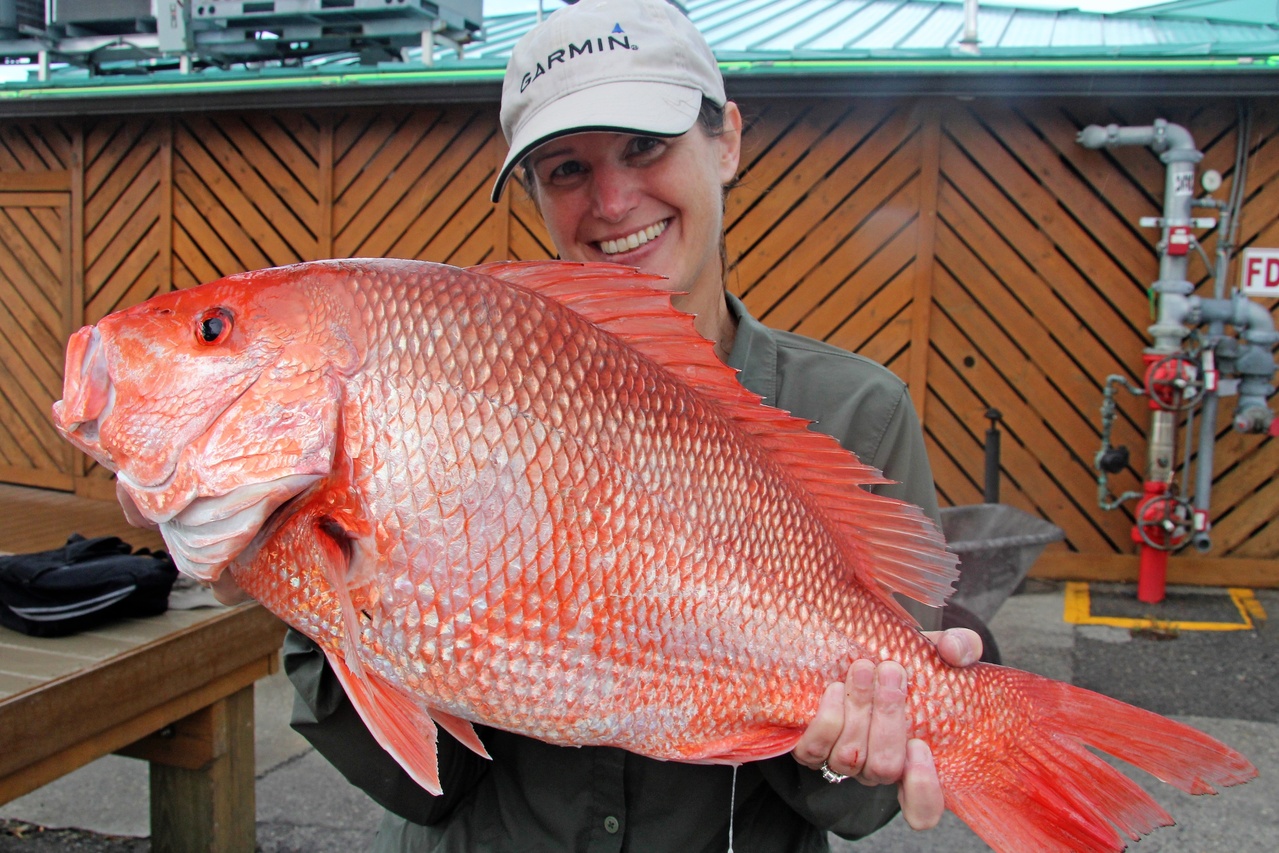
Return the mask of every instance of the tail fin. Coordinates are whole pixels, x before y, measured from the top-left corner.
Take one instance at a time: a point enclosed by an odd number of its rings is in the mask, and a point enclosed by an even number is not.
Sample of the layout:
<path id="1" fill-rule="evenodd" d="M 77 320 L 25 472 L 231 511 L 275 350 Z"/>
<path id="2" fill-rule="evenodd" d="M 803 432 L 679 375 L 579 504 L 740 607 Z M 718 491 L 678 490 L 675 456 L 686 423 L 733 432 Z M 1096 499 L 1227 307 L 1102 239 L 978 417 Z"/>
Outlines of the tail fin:
<path id="1" fill-rule="evenodd" d="M 1257 769 L 1239 753 L 1201 732 L 1161 716 L 1093 692 L 1017 670 L 979 665 L 980 693 L 1001 695 L 1000 703 L 1021 710 L 1022 725 L 1006 725 L 1020 731 L 995 731 L 935 755 L 948 807 L 996 851 L 1124 851 L 1126 844 L 1120 833 L 1133 840 L 1174 821 L 1139 785 L 1084 748 L 1087 744 L 1122 759 L 1191 794 L 1216 793 L 1216 788 L 1240 784 L 1257 776 Z"/>

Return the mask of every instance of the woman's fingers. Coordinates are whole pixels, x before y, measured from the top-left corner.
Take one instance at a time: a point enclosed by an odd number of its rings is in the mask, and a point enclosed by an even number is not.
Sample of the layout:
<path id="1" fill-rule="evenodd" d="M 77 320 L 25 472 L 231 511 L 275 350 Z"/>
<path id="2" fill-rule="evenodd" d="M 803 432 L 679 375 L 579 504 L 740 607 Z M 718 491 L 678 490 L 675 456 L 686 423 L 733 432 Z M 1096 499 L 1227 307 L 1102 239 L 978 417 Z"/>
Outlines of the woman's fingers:
<path id="1" fill-rule="evenodd" d="M 832 771 L 842 775 L 857 776 L 861 773 L 867 759 L 875 701 L 876 664 L 869 660 L 858 660 L 851 665 L 845 679 L 842 694 L 842 727 L 828 753 L 827 764 Z"/>
<path id="2" fill-rule="evenodd" d="M 794 758 L 801 764 L 815 770 L 819 769 L 828 758 L 844 727 L 844 684 L 837 682 L 830 683 L 824 692 L 816 714 L 792 751 Z"/>
<path id="3" fill-rule="evenodd" d="M 944 798 L 930 748 L 923 740 L 911 739 L 906 746 L 904 773 L 899 786 L 898 797 L 904 819 L 914 830 L 925 830 L 934 828 L 940 820 L 944 811 Z"/>
<path id="4" fill-rule="evenodd" d="M 865 760 L 857 775 L 859 780 L 868 785 L 891 784 L 900 781 L 904 769 L 907 737 L 905 670 L 895 661 L 885 661 L 874 667 L 873 695 L 872 706 L 867 720 L 869 727 L 865 742 Z"/>

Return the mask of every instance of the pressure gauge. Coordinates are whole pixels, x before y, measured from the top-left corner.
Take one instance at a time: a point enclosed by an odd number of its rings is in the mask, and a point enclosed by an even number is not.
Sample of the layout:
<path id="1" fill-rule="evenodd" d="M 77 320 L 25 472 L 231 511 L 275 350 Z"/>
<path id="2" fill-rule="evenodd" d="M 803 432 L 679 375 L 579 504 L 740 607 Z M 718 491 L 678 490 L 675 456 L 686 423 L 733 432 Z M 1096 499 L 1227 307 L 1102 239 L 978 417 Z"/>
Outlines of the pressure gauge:
<path id="1" fill-rule="evenodd" d="M 1205 191 L 1209 193 L 1214 192 L 1220 188 L 1223 182 L 1222 175 L 1216 170 L 1207 170 L 1202 175 L 1201 180 L 1201 184 Z"/>

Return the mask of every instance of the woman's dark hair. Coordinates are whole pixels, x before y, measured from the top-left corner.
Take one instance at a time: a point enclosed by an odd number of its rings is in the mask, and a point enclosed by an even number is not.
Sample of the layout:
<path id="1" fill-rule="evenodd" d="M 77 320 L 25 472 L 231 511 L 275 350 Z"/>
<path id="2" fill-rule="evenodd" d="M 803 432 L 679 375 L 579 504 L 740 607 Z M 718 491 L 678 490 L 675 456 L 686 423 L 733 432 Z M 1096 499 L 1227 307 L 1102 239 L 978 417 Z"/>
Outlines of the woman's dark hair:
<path id="1" fill-rule="evenodd" d="M 716 104 L 703 96 L 697 122 L 709 137 L 714 138 L 722 135 L 725 131 L 724 114 L 724 107 Z M 721 263 L 721 277 L 727 283 L 729 268 L 725 229 L 721 228 L 719 251 Z M 721 214 L 725 213 L 727 195 L 737 184 L 737 177 L 735 176 L 723 186 L 721 197 Z"/>
<path id="2" fill-rule="evenodd" d="M 724 134 L 724 107 L 714 103 L 703 95 L 697 121 L 709 136 L 715 137 Z"/>

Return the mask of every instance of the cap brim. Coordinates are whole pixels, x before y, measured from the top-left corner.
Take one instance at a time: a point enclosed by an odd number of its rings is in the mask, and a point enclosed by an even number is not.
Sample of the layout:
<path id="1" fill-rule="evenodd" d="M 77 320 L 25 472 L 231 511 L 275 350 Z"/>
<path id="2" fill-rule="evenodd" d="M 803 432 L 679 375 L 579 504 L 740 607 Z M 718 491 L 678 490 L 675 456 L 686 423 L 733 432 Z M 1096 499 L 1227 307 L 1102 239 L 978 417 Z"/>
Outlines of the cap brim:
<path id="1" fill-rule="evenodd" d="M 629 80 L 602 84 L 564 95 L 550 102 L 514 132 L 508 153 L 495 182 L 491 197 L 493 202 L 499 201 L 505 185 L 515 167 L 536 148 L 553 139 L 586 132 L 623 132 L 667 137 L 681 135 L 693 126 L 701 109 L 702 93 L 699 88 L 662 82 Z M 590 117 L 589 124 L 582 122 L 583 117 Z"/>

